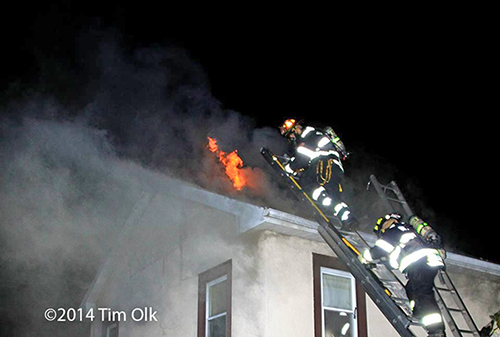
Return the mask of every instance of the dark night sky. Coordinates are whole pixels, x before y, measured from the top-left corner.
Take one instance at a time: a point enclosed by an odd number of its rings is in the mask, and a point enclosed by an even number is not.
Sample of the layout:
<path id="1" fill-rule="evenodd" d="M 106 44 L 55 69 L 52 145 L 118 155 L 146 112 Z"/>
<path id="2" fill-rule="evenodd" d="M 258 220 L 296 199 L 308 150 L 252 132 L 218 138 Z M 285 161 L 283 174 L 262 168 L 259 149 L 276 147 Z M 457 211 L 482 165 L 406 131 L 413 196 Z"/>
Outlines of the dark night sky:
<path id="1" fill-rule="evenodd" d="M 164 8 L 146 7 L 135 3 L 128 7 L 96 7 L 61 4 L 48 7 L 32 7 L 27 14 L 21 8 L 11 9 L 11 21 L 2 22 L 3 39 L 2 92 L 14 81 L 29 87 L 40 73 L 40 60 L 62 60 L 71 64 L 75 52 L 75 36 L 88 27 L 113 28 L 122 33 L 124 43 L 132 49 L 139 46 L 172 45 L 186 49 L 204 68 L 210 81 L 213 95 L 223 103 L 224 107 L 255 118 L 259 126 L 278 126 L 285 117 L 298 117 L 331 125 L 342 137 L 354 156 L 368 153 L 396 168 L 395 179 L 401 187 L 409 185 L 418 189 L 426 207 L 433 209 L 439 219 L 467 242 L 462 248 L 469 254 L 498 262 L 494 234 L 498 185 L 496 173 L 496 125 L 492 114 L 499 109 L 491 105 L 493 90 L 491 83 L 493 66 L 491 45 L 488 41 L 488 25 L 467 20 L 446 20 L 441 17 L 418 21 L 403 17 L 398 22 L 379 19 L 366 20 L 352 13 L 341 21 L 338 14 L 316 17 L 316 13 L 306 13 L 293 17 L 279 11 L 275 14 L 265 10 L 266 14 L 236 11 L 232 14 L 213 16 L 198 8 L 198 15 L 168 7 Z"/>

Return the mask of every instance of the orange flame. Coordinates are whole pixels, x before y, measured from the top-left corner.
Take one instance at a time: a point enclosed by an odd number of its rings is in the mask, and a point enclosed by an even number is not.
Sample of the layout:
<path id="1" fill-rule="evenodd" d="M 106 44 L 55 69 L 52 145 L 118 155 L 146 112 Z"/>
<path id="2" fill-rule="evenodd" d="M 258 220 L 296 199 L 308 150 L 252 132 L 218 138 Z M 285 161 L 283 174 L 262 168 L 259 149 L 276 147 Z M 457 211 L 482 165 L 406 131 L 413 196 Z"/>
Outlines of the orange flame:
<path id="1" fill-rule="evenodd" d="M 237 149 L 228 154 L 218 148 L 217 142 L 214 138 L 208 137 L 208 143 L 207 147 L 209 151 L 216 154 L 219 160 L 225 168 L 225 172 L 232 182 L 235 189 L 240 191 L 247 183 L 245 177 L 241 170 L 243 166 L 243 160 L 237 155 Z"/>

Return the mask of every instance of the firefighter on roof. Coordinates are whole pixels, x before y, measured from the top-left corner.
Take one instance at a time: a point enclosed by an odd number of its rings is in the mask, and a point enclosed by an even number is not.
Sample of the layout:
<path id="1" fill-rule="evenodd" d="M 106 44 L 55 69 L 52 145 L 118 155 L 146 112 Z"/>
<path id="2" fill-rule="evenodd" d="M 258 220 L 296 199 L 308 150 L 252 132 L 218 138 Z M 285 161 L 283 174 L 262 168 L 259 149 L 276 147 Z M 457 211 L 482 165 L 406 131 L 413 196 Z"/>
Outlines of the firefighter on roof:
<path id="1" fill-rule="evenodd" d="M 416 216 L 410 218 L 409 224 L 401 221 L 401 215 L 393 213 L 378 219 L 374 229 L 378 239 L 373 247 L 364 251 L 360 259 L 363 263 L 373 262 L 379 260 L 384 260 L 394 269 L 398 269 L 405 274 L 408 280 L 405 287 L 413 312 L 413 316 L 419 319 L 428 332 L 430 336 L 445 336 L 443 320 L 433 292 L 434 279 L 439 269 L 445 266 L 443 260 L 445 256 L 440 236 L 426 223 Z"/>
<path id="2" fill-rule="evenodd" d="M 286 171 L 295 177 L 300 178 L 302 187 L 308 190 L 310 196 L 320 205 L 327 209 L 331 210 L 336 217 L 340 220 L 344 229 L 350 228 L 356 225 L 357 221 L 346 203 L 342 201 L 341 195 L 342 189 L 340 182 L 344 175 L 344 169 L 341 160 L 345 160 L 349 154 L 341 140 L 330 127 L 321 130 L 310 126 L 305 126 L 293 119 L 287 119 L 280 127 L 280 133 L 289 140 L 293 147 L 293 153 L 285 167 Z"/>

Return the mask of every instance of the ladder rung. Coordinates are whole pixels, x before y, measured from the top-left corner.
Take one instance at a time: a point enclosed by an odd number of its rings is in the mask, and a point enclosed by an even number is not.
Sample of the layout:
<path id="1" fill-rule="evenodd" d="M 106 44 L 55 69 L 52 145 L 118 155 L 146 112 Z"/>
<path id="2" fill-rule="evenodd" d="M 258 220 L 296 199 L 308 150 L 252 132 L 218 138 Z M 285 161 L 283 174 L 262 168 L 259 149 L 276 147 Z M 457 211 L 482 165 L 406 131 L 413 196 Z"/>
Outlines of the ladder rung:
<path id="1" fill-rule="evenodd" d="M 406 203 L 397 199 L 396 199 L 390 197 L 386 197 L 388 201 L 389 200 L 400 204 L 406 204 Z"/>
<path id="2" fill-rule="evenodd" d="M 435 287 L 436 289 L 437 290 L 445 292 L 449 292 L 453 293 L 457 292 L 453 289 L 450 289 L 438 287 Z"/>
<path id="3" fill-rule="evenodd" d="M 391 297 L 392 300 L 397 301 L 404 302 L 408 303 L 409 302 L 408 299 L 403 298 Z"/>
<path id="4" fill-rule="evenodd" d="M 378 280 L 384 283 L 389 283 L 400 284 L 400 281 L 396 280 L 386 279 L 380 279 Z"/>
<path id="5" fill-rule="evenodd" d="M 471 335 L 475 337 L 480 335 L 471 317 L 451 279 L 445 271 L 441 270 L 439 273 L 439 282 L 434 283 L 434 287 L 438 300 L 438 304 L 454 336 L 458 335 Z M 408 217 L 412 212 L 408 204 L 397 185 L 394 181 L 387 185 L 380 184 L 374 175 L 370 175 L 370 181 L 374 186 L 378 194 L 384 203 L 385 208 L 389 211 L 393 212 L 395 207 L 403 207 Z M 458 327 L 455 317 L 456 313 L 462 315 L 464 320 L 467 325 L 463 330 Z M 415 322 L 414 317 L 408 316 L 409 321 Z M 392 298 L 399 305 L 400 299 Z M 392 282 L 386 282 L 389 289 Z M 448 307 L 447 302 L 449 302 L 452 308 Z"/>
<path id="6" fill-rule="evenodd" d="M 410 317 L 408 318 L 412 325 L 414 325 L 423 326 L 423 325 L 420 320 L 417 319 L 413 317 Z"/>

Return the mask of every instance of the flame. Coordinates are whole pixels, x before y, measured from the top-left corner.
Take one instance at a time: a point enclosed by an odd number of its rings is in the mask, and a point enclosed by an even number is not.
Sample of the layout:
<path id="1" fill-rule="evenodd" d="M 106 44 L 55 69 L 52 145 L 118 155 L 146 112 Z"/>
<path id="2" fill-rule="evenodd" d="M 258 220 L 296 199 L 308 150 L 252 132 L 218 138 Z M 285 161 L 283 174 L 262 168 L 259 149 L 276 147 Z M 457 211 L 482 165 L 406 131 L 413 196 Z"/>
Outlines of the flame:
<path id="1" fill-rule="evenodd" d="M 287 130 L 291 128 L 295 123 L 295 119 L 289 119 L 284 122 L 285 124 L 285 126 Z"/>
<path id="2" fill-rule="evenodd" d="M 217 142 L 214 138 L 208 137 L 208 144 L 207 146 L 210 152 L 215 153 L 217 150 L 218 152 L 218 147 Z"/>
<path id="3" fill-rule="evenodd" d="M 208 143 L 207 147 L 209 151 L 216 154 L 219 160 L 225 168 L 225 173 L 230 179 L 233 183 L 234 188 L 239 191 L 247 184 L 245 177 L 242 171 L 243 161 L 237 153 L 237 150 L 235 150 L 230 153 L 226 153 L 218 148 L 217 142 L 214 138 L 208 137 Z"/>

